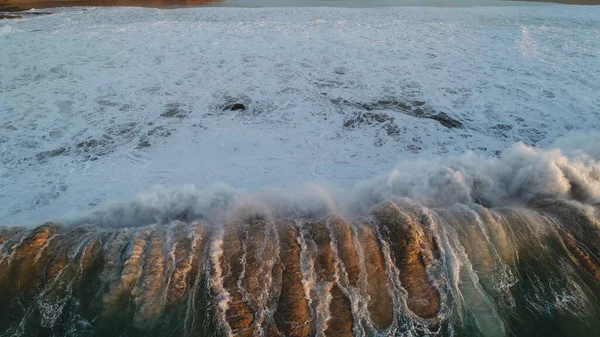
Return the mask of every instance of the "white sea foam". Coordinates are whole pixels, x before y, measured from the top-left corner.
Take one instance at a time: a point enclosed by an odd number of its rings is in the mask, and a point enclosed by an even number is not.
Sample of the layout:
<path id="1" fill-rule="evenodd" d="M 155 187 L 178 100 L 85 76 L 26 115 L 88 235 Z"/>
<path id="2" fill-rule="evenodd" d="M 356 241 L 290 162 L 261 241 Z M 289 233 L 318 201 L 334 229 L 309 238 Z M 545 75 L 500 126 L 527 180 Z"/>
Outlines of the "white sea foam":
<path id="1" fill-rule="evenodd" d="M 578 198 L 595 201 L 599 193 L 593 179 L 598 151 L 591 140 L 578 150 L 562 142 L 563 152 L 538 150 L 551 147 L 557 138 L 571 131 L 587 132 L 600 128 L 600 66 L 600 8 L 543 6 L 490 8 L 387 8 L 383 9 L 305 8 L 253 9 L 215 8 L 168 10 L 127 8 L 56 9 L 54 15 L 11 21 L 11 28 L 23 32 L 0 36 L 0 223 L 34 225 L 44 221 L 79 218 L 95 206 L 112 211 L 87 218 L 114 225 L 202 214 L 208 206 L 230 207 L 235 202 L 237 211 L 262 213 L 279 212 L 319 213 L 324 210 L 355 211 L 345 199 L 352 199 L 361 188 L 375 200 L 383 195 L 419 198 L 432 205 L 471 200 L 494 204 L 515 196 L 522 199 L 545 195 L 562 196 L 570 193 L 569 182 L 579 185 Z M 404 102 L 425 101 L 425 106 L 462 122 L 463 128 L 448 128 L 433 119 L 420 118 L 382 106 L 377 112 L 394 118 L 393 125 L 371 121 L 348 128 L 343 125 L 367 104 L 390 99 Z M 137 209 L 109 206 L 116 200 L 131 200 Z M 222 111 L 230 103 L 245 103 L 246 111 Z M 358 182 L 383 175 L 382 179 L 353 188 Z M 521 141 L 536 148 L 513 144 Z M 309 187 L 294 188 L 309 182 Z"/>
<path id="2" fill-rule="evenodd" d="M 386 200 L 401 200 L 407 198 L 426 207 L 437 207 L 450 206 L 457 203 L 481 203 L 488 207 L 496 207 L 527 203 L 540 198 L 569 199 L 592 205 L 600 203 L 600 162 L 581 152 L 569 156 L 556 148 L 545 150 L 518 143 L 506 150 L 498 158 L 481 156 L 471 153 L 442 157 L 432 161 L 422 160 L 408 164 L 402 162 L 397 169 L 376 178 L 364 181 L 351 188 L 310 184 L 284 188 L 270 188 L 257 191 L 237 190 L 227 185 L 217 185 L 207 188 L 193 186 L 156 188 L 129 201 L 119 202 L 71 217 L 65 221 L 71 224 L 93 223 L 104 227 L 139 226 L 154 223 L 166 223 L 172 220 L 188 221 L 202 219 L 217 225 L 229 220 L 242 218 L 249 219 L 255 218 L 272 219 L 283 217 L 303 218 L 320 217 L 333 213 L 351 216 L 368 215 L 372 207 Z M 583 140 L 600 145 L 596 135 L 592 134 Z M 563 140 L 574 145 L 573 141 Z"/>

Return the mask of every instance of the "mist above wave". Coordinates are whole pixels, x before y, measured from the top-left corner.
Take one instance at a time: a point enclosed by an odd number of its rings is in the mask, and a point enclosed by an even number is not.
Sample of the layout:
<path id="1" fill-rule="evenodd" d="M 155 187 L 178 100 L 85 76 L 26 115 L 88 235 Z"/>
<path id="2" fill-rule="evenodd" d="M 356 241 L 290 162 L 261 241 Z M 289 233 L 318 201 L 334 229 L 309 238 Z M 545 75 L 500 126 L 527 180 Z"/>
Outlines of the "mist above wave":
<path id="1" fill-rule="evenodd" d="M 139 195 L 132 200 L 110 203 L 87 214 L 72 215 L 65 223 L 76 225 L 86 223 L 111 227 L 141 226 L 154 223 L 166 223 L 173 220 L 188 221 L 202 219 L 214 224 L 238 218 L 260 219 L 321 217 L 333 213 L 349 216 L 358 216 L 366 214 L 376 205 L 387 200 L 403 201 L 408 200 L 426 207 L 441 207 L 459 204 L 477 203 L 489 207 L 521 205 L 543 198 L 567 199 L 593 205 L 600 203 L 600 163 L 598 159 L 600 148 L 600 133 L 576 134 L 558 140 L 555 146 L 548 149 L 537 148 L 520 143 L 515 144 L 496 157 L 486 157 L 470 152 L 464 154 L 401 163 L 391 172 L 357 184 L 349 189 L 336 186 L 313 183 L 284 188 L 268 187 L 258 191 L 241 190 L 222 183 L 204 187 L 192 185 L 156 187 Z"/>

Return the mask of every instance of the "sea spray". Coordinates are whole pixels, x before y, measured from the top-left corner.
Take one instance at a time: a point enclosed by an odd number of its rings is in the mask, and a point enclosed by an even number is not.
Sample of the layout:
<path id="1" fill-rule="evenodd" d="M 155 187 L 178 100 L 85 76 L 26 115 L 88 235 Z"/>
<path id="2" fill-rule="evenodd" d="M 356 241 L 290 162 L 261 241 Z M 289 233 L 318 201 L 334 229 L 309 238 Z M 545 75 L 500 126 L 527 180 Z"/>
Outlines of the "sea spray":
<path id="1" fill-rule="evenodd" d="M 416 163 L 413 168 L 399 169 L 348 190 L 311 184 L 298 189 L 269 189 L 259 192 L 237 191 L 225 186 L 205 189 L 194 187 L 154 190 L 134 200 L 105 207 L 61 225 L 49 223 L 32 229 L 8 228 L 0 229 L 0 298 L 5 304 L 0 311 L 0 336 L 68 335 L 255 336 L 451 336 L 528 336 L 532 334 L 594 336 L 600 334 L 600 258 L 599 161 L 570 143 L 570 150 L 545 150 L 517 144 L 497 158 L 482 158 L 469 154 Z"/>

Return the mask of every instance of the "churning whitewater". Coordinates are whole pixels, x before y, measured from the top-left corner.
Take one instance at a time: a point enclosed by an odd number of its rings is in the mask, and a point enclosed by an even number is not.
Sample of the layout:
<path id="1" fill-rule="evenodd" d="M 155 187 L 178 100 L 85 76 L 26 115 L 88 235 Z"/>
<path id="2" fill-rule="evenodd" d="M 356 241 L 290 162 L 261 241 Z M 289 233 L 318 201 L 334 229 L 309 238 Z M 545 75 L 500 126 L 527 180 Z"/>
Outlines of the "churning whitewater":
<path id="1" fill-rule="evenodd" d="M 166 10 L 131 8 L 82 8 L 52 9 L 53 15 L 29 15 L 0 23 L 0 224 L 11 225 L 0 228 L 0 337 L 34 336 L 161 337 L 373 337 L 377 336 L 504 337 L 600 337 L 600 134 L 592 132 L 600 129 L 600 7 L 561 6 L 513 7 L 474 8 L 213 8 Z"/>
<path id="2" fill-rule="evenodd" d="M 33 229 L 5 227 L 0 230 L 0 297 L 4 304 L 0 314 L 1 336 L 533 336 L 597 336 L 600 332 L 600 167 L 597 134 L 576 136 L 560 142 L 562 149 L 545 150 L 518 144 L 504 151 L 499 158 L 483 158 L 470 154 L 414 164 L 413 169 L 400 170 L 358 185 L 350 191 L 334 191 L 315 185 L 293 190 L 272 190 L 251 194 L 219 186 L 203 194 L 198 187 L 148 193 L 133 201 L 116 204 L 70 220 L 65 227 L 51 222 Z"/>
<path id="3" fill-rule="evenodd" d="M 0 21 L 0 225 L 36 224 L 60 219 L 117 200 L 127 200 L 157 185 L 171 187 L 189 184 L 206 187 L 217 181 L 253 191 L 271 186 L 287 187 L 308 182 L 347 187 L 394 169 L 399 161 L 409 162 L 471 152 L 487 157 L 495 156 L 516 142 L 548 148 L 558 138 L 571 132 L 600 130 L 600 38 L 600 7 L 550 5 L 459 8 L 410 7 L 376 8 L 207 8 L 164 10 L 125 7 L 52 9 L 53 14 Z"/>

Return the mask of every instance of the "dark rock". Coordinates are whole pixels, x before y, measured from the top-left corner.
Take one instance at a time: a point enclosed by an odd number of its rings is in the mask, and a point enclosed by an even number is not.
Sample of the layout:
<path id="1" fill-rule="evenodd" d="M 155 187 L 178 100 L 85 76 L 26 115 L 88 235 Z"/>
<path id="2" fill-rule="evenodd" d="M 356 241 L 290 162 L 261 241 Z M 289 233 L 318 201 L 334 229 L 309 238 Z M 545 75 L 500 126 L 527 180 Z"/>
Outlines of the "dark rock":
<path id="1" fill-rule="evenodd" d="M 244 104 L 240 103 L 233 103 L 231 104 L 225 105 L 222 110 L 237 111 L 242 110 L 240 111 L 244 111 L 246 110 L 246 106 Z"/>

